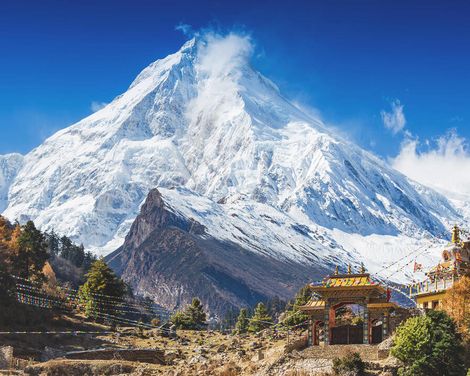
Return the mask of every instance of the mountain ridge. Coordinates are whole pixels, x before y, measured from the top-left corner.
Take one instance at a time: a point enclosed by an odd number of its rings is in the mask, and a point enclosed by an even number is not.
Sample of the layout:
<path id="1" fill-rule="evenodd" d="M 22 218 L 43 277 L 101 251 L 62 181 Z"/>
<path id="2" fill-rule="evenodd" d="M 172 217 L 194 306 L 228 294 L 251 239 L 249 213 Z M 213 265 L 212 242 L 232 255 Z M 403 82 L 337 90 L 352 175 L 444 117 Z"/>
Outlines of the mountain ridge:
<path id="1" fill-rule="evenodd" d="M 189 41 L 179 51 L 151 64 L 140 73 L 127 90 L 104 108 L 68 128 L 61 130 L 25 156 L 19 171 L 8 185 L 8 206 L 3 213 L 10 219 L 33 220 L 44 230 L 53 228 L 100 254 L 108 254 L 121 246 L 149 192 L 157 187 L 167 204 L 188 219 L 192 218 L 206 228 L 208 236 L 222 242 L 231 242 L 250 252 L 291 263 L 328 265 L 365 262 L 372 270 L 378 270 L 392 256 L 386 246 L 373 258 L 364 259 L 370 250 L 358 244 L 357 237 L 377 248 L 385 238 L 398 257 L 428 236 L 442 234 L 450 222 L 461 219 L 461 214 L 441 195 L 408 179 L 372 154 L 336 136 L 318 119 L 304 112 L 284 98 L 277 87 L 249 65 L 250 45 L 246 38 L 230 35 Z"/>

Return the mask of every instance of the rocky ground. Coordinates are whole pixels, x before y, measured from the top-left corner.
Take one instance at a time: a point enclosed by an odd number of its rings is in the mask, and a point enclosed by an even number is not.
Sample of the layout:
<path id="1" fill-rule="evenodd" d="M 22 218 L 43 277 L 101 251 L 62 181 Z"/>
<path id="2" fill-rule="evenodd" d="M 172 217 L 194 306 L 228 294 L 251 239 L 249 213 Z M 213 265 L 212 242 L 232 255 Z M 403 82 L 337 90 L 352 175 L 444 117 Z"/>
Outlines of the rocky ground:
<path id="1" fill-rule="evenodd" d="M 0 336 L 0 344 L 13 346 L 15 359 L 10 363 L 16 374 L 27 375 L 81 375 L 164 375 L 168 376 L 201 375 L 232 376 L 236 375 L 285 376 L 330 375 L 332 371 L 332 358 L 340 351 L 345 353 L 349 350 L 344 347 L 339 350 L 317 349 L 314 353 L 310 349 L 296 350 L 302 342 L 302 334 L 290 335 L 288 340 L 285 334 L 269 332 L 239 336 L 211 331 L 178 331 L 176 338 L 163 337 L 157 330 L 137 331 L 133 328 L 119 328 L 116 333 L 97 335 L 75 335 L 64 341 L 66 334 L 43 338 L 28 336 L 9 336 L 8 343 Z M 164 351 L 167 364 L 163 365 L 126 361 L 118 358 L 109 360 L 78 360 L 66 359 L 65 351 L 99 348 L 122 349 L 160 349 Z M 393 375 L 394 368 L 389 359 L 380 360 L 374 359 L 369 364 L 370 374 L 379 375 Z M 377 348 L 372 348 L 363 353 L 377 353 Z M 29 358 L 24 355 L 30 353 Z"/>

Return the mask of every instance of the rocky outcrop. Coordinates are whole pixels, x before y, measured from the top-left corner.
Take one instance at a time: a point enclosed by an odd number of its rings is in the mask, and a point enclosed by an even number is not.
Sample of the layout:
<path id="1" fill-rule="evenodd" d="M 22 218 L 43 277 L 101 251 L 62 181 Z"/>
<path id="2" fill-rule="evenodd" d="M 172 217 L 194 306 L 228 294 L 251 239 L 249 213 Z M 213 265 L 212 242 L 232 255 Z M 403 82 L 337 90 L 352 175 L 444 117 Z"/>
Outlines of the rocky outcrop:
<path id="1" fill-rule="evenodd" d="M 165 203 L 159 191 L 155 188 L 149 194 L 130 230 L 123 245 L 107 257 L 107 262 L 136 292 L 150 297 L 163 306 L 170 309 L 181 307 L 190 302 L 193 297 L 199 297 L 213 314 L 221 314 L 228 309 L 248 306 L 275 296 L 285 299 L 291 298 L 296 290 L 316 276 L 327 272 L 320 267 L 281 260 L 245 249 L 234 243 L 221 241 L 210 236 L 205 232 L 205 227 L 190 218 L 186 218 L 173 211 Z"/>

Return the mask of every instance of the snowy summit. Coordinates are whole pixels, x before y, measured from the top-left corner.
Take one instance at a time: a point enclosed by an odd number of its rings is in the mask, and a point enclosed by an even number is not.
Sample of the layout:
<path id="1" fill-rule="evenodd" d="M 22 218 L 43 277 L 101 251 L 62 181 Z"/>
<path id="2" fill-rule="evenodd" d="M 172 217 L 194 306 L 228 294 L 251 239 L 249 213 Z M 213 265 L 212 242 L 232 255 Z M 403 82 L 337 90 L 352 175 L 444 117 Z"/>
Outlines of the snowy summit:
<path id="1" fill-rule="evenodd" d="M 169 210 L 179 216 L 193 219 L 206 227 L 208 236 L 235 243 L 247 250 L 281 260 L 305 264 L 320 264 L 327 268 L 350 262 L 357 265 L 363 260 L 371 272 L 380 272 L 383 277 L 402 279 L 406 277 L 406 269 L 392 276 L 381 269 L 426 242 L 435 247 L 427 238 L 445 233 L 450 223 L 461 218 L 459 211 L 443 196 L 406 178 L 377 157 L 334 134 L 317 118 L 297 107 L 282 95 L 274 83 L 252 68 L 249 62 L 252 50 L 249 38 L 230 34 L 224 37 L 212 35 L 187 41 L 178 52 L 156 61 L 143 70 L 126 91 L 101 110 L 54 135 L 24 157 L 15 155 L 0 157 L 0 208 L 9 219 L 23 222 L 31 218 L 43 230 L 54 229 L 100 254 L 107 254 L 120 246 L 148 193 L 154 188 L 159 189 Z"/>

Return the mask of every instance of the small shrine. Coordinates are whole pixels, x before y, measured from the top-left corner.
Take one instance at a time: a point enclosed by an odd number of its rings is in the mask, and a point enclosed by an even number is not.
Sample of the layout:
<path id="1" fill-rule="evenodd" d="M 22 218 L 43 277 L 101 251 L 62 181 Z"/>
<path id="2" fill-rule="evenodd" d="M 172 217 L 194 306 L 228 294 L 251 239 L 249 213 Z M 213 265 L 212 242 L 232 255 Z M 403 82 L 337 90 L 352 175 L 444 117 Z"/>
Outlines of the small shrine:
<path id="1" fill-rule="evenodd" d="M 461 229 L 455 225 L 452 230 L 452 234 L 451 243 L 442 252 L 441 261 L 426 273 L 426 278 L 424 281 L 410 285 L 410 296 L 415 298 L 418 307 L 425 309 L 436 309 L 440 307 L 448 289 L 460 278 L 465 275 L 470 276 L 470 241 L 461 241 Z"/>
<path id="2" fill-rule="evenodd" d="M 337 268 L 334 274 L 325 278 L 321 284 L 311 286 L 313 297 L 305 306 L 299 308 L 309 316 L 308 345 L 350 344 L 369 344 L 382 342 L 390 333 L 390 314 L 399 307 L 390 300 L 390 290 L 371 280 L 370 274 L 366 273 L 364 267 L 357 273 L 353 273 L 349 265 L 347 273 L 340 274 Z"/>

